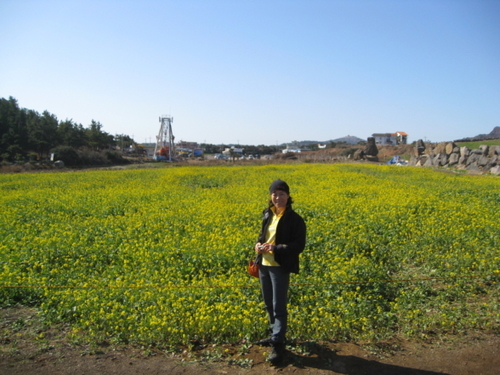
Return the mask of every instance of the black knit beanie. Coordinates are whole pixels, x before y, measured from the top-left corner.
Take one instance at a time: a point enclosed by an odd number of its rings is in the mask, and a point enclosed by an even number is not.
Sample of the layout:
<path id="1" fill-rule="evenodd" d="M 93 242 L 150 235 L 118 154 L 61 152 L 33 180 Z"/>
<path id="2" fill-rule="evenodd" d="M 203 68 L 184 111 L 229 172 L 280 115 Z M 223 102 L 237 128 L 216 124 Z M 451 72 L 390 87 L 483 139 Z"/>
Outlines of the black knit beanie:
<path id="1" fill-rule="evenodd" d="M 290 193 L 288 184 L 285 181 L 278 179 L 274 181 L 273 181 L 269 189 L 270 193 L 272 194 L 274 191 L 279 190 L 286 192 L 289 196 Z"/>

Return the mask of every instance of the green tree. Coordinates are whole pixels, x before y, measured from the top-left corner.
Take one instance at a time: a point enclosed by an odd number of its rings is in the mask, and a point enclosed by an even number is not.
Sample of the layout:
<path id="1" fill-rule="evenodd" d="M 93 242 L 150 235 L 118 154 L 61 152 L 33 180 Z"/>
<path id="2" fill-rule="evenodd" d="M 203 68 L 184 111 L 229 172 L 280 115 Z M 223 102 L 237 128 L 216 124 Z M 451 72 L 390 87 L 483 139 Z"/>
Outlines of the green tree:
<path id="1" fill-rule="evenodd" d="M 118 134 L 120 135 L 115 135 L 114 139 L 117 146 L 119 146 L 122 151 L 129 150 L 132 145 L 133 148 L 136 144 L 133 139 L 129 136 L 124 134 Z"/>
<path id="2" fill-rule="evenodd" d="M 0 154 L 3 158 L 12 160 L 17 156 L 25 156 L 28 150 L 28 131 L 25 111 L 21 110 L 18 105 L 17 100 L 10 96 L 8 100 L 3 98 L 0 99 Z"/>
<path id="3" fill-rule="evenodd" d="M 58 145 L 58 121 L 55 115 L 51 114 L 47 111 L 44 111 L 41 116 L 35 110 L 27 110 L 27 119 L 29 138 L 30 149 L 36 152 L 40 158 L 48 156 L 50 149 Z"/>
<path id="4" fill-rule="evenodd" d="M 93 151 L 108 150 L 117 144 L 113 136 L 103 131 L 100 123 L 93 120 L 87 129 L 69 119 L 59 123 L 56 116 L 46 111 L 40 114 L 34 110 L 20 108 L 15 98 L 9 96 L 9 99 L 0 98 L 0 159 L 7 160 L 25 159 L 29 153 L 36 152 L 39 157 L 45 157 L 56 147 L 61 146 L 70 147 L 81 151 L 84 147 Z M 128 135 L 119 135 L 120 140 L 127 147 L 136 144 Z"/>
<path id="5" fill-rule="evenodd" d="M 81 124 L 76 124 L 71 120 L 66 120 L 63 122 L 59 123 L 57 131 L 58 133 L 59 145 L 64 146 L 68 146 L 77 149 L 87 145 L 86 134 L 85 130 Z"/>
<path id="6" fill-rule="evenodd" d="M 87 144 L 91 149 L 96 151 L 100 150 L 104 150 L 114 146 L 116 143 L 113 136 L 107 133 L 102 131 L 102 124 L 92 119 L 90 126 L 86 130 Z"/>
<path id="7" fill-rule="evenodd" d="M 312 144 L 308 144 L 306 147 L 313 151 L 315 151 L 319 150 L 319 147 L 317 143 L 310 143 Z"/>

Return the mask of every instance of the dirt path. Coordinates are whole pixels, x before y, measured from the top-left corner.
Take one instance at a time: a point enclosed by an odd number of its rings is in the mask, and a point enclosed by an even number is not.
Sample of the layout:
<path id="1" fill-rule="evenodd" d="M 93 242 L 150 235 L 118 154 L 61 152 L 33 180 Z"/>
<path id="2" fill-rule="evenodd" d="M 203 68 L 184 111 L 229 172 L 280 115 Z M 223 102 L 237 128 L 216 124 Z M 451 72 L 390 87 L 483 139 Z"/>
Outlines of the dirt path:
<path id="1" fill-rule="evenodd" d="M 273 367 L 265 359 L 269 348 L 248 345 L 204 346 L 200 345 L 189 351 L 174 353 L 157 350 L 146 350 L 130 346 L 118 346 L 102 345 L 91 348 L 85 345 L 70 344 L 65 337 L 65 329 L 60 327 L 44 330 L 33 309 L 22 308 L 0 309 L 0 375 L 57 375 L 61 374 L 82 375 L 96 374 L 103 375 L 119 374 L 123 375 L 174 374 L 194 375 L 205 374 L 265 374 L 284 373 L 297 374 L 402 375 L 429 375 L 438 374 L 461 375 L 498 375 L 500 367 L 500 336 L 493 334 L 472 334 L 462 337 L 454 337 L 431 343 L 422 343 L 399 340 L 374 344 L 336 343 L 327 342 L 319 343 L 307 342 L 288 347 L 285 359 L 281 366 Z"/>

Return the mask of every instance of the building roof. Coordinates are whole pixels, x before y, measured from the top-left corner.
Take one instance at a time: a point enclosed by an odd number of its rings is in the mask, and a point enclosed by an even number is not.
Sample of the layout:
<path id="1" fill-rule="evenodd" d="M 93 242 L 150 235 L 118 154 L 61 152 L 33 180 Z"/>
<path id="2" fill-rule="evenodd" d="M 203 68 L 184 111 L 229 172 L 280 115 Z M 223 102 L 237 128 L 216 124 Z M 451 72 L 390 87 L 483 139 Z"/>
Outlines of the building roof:
<path id="1" fill-rule="evenodd" d="M 397 136 L 399 135 L 404 136 L 408 136 L 408 134 L 404 132 L 396 132 L 394 133 L 374 133 L 371 135 L 375 137 L 378 136 Z"/>

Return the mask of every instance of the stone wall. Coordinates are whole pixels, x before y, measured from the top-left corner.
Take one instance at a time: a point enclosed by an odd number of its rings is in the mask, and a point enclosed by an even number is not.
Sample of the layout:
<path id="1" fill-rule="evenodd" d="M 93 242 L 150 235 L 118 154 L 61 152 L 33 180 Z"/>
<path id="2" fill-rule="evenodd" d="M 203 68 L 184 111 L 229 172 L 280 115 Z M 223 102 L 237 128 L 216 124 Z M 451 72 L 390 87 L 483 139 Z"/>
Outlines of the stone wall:
<path id="1" fill-rule="evenodd" d="M 500 174 L 500 146 L 493 146 L 481 145 L 479 149 L 472 150 L 467 147 L 458 147 L 454 142 L 444 143 L 440 143 L 433 147 L 429 145 L 425 145 L 423 141 L 419 139 L 414 149 L 414 153 L 410 159 L 409 166 L 416 166 L 446 167 L 459 169 L 476 172 L 482 172 L 487 173 Z"/>

